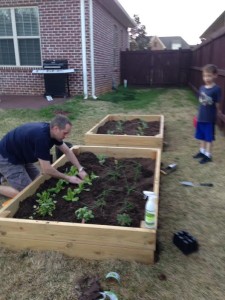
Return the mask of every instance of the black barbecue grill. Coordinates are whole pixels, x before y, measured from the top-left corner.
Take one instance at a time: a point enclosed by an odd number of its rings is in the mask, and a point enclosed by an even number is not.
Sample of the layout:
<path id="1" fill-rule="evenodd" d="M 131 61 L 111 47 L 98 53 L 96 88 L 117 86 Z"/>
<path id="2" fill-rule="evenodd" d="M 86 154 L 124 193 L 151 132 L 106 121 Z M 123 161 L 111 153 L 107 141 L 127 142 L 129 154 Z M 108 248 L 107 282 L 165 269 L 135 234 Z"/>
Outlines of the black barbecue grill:
<path id="1" fill-rule="evenodd" d="M 33 70 L 32 74 L 44 74 L 45 90 L 44 96 L 47 97 L 47 96 L 56 97 L 62 97 L 66 98 L 66 97 L 70 96 L 69 81 L 69 74 L 75 72 L 75 69 L 69 69 L 68 66 L 68 60 L 63 59 L 61 60 L 57 59 L 55 60 L 51 59 L 53 60 L 44 60 L 43 63 L 43 69 L 41 70 Z"/>

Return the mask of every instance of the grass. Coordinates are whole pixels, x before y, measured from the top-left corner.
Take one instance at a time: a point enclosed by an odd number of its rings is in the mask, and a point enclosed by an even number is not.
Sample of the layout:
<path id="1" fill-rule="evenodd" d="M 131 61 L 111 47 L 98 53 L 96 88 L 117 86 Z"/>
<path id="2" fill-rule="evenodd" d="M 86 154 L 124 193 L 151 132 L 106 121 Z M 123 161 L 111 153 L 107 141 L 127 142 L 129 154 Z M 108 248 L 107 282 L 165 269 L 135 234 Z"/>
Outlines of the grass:
<path id="1" fill-rule="evenodd" d="M 88 101 L 76 100 L 63 106 L 64 111 L 69 104 L 70 115 L 73 119 L 73 132 L 68 141 L 79 144 L 83 143 L 84 133 L 108 113 L 122 113 L 165 114 L 165 139 L 169 144 L 162 156 L 162 160 L 166 165 L 173 162 L 178 163 L 178 170 L 168 176 L 161 177 L 158 240 L 160 252 L 160 260 L 153 266 L 111 260 L 98 262 L 66 257 L 59 253 L 49 252 L 21 251 L 15 252 L 0 248 L 0 255 L 0 292 L 0 300 L 28 299 L 37 300 L 51 299 L 60 300 L 78 300 L 75 287 L 78 278 L 85 275 L 99 275 L 104 289 L 110 289 L 109 285 L 105 282 L 104 277 L 109 271 L 117 271 L 121 276 L 121 286 L 115 285 L 113 289 L 121 300 L 223 300 L 225 291 L 225 242 L 224 219 L 225 215 L 224 202 L 224 186 L 225 176 L 223 167 L 225 162 L 224 153 L 225 145 L 224 136 L 217 130 L 217 138 L 214 148 L 214 162 L 203 166 L 191 158 L 198 148 L 198 144 L 193 138 L 192 118 L 196 112 L 197 104 L 194 95 L 187 89 L 159 89 L 155 90 L 134 90 L 136 100 L 114 101 L 109 94 L 103 97 L 104 101 Z M 7 131 L 17 125 L 27 121 L 35 120 L 50 120 L 52 108 L 38 111 L 0 111 L 0 126 L 2 135 Z M 198 239 L 200 246 L 200 251 L 189 256 L 184 256 L 171 242 L 173 233 L 182 229 L 187 230 Z M 195 182 L 213 182 L 214 188 L 202 187 L 198 188 L 184 187 L 178 183 L 182 180 L 187 180 Z"/>

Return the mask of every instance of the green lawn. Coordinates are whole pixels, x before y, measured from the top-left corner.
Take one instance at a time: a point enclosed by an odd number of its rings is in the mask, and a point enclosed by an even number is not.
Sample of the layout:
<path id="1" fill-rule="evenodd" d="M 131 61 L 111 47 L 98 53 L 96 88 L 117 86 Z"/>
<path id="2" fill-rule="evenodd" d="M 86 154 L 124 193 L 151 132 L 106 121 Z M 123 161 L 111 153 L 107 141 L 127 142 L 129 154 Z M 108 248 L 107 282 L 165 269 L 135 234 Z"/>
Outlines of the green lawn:
<path id="1" fill-rule="evenodd" d="M 94 101 L 74 100 L 66 102 L 63 106 L 52 106 L 39 111 L 27 110 L 12 110 L 8 111 L 0 110 L 0 120 L 1 136 L 12 128 L 27 121 L 50 120 L 56 111 L 67 111 L 73 123 L 73 132 L 68 140 L 75 144 L 82 144 L 84 140 L 84 133 L 93 126 L 108 113 L 147 114 L 165 114 L 165 136 L 168 146 L 162 156 L 162 161 L 166 164 L 174 162 L 178 164 L 177 171 L 168 176 L 161 176 L 158 242 L 160 253 L 158 262 L 153 266 L 111 260 L 107 261 L 92 261 L 70 258 L 58 253 L 25 251 L 13 252 L 0 247 L 0 300 L 62 300 L 78 299 L 75 288 L 77 279 L 85 275 L 99 275 L 104 288 L 109 289 L 109 285 L 104 280 L 104 276 L 110 271 L 117 271 L 121 276 L 121 285 L 113 288 L 120 300 L 223 300 L 225 296 L 225 238 L 224 221 L 225 217 L 224 198 L 224 189 L 225 173 L 223 167 L 225 163 L 224 151 L 225 147 L 225 139 L 217 129 L 217 139 L 213 150 L 214 154 L 214 161 L 207 165 L 202 166 L 192 159 L 192 155 L 198 150 L 198 143 L 194 140 L 192 120 L 197 108 L 197 102 L 192 92 L 187 89 L 130 89 L 125 91 L 121 88 L 117 93 L 112 93 L 102 96 L 100 100 Z M 171 242 L 173 233 L 184 228 L 198 239 L 200 246 L 200 252 L 185 257 Z M 178 184 L 182 180 L 189 180 L 197 183 L 202 182 L 213 182 L 214 188 L 203 187 L 199 188 L 184 187 Z"/>

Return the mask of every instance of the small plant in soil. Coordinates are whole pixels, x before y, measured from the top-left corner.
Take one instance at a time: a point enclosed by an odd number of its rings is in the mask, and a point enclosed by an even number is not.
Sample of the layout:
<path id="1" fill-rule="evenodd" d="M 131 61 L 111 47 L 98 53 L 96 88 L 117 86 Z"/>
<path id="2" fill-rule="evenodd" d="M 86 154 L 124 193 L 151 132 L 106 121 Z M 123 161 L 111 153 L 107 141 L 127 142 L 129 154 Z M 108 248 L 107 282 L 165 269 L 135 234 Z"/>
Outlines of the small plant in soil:
<path id="1" fill-rule="evenodd" d="M 79 209 L 75 211 L 75 216 L 76 214 L 77 219 L 82 220 L 82 223 L 86 223 L 90 220 L 94 218 L 94 216 L 92 210 L 89 210 L 88 207 L 82 207 L 84 208 L 79 208 Z"/>
<path id="2" fill-rule="evenodd" d="M 142 120 L 141 120 L 140 124 L 137 128 L 137 135 L 144 136 L 144 130 L 148 128 L 148 126 L 147 122 L 146 122 Z"/>
<path id="3" fill-rule="evenodd" d="M 64 189 L 66 184 L 68 184 L 68 182 L 64 181 L 66 180 L 60 179 L 57 183 L 55 187 L 49 189 L 47 190 L 51 193 L 55 193 L 56 194 L 60 193 L 60 191 Z"/>
<path id="4" fill-rule="evenodd" d="M 99 164 L 103 166 L 106 161 L 107 156 L 103 155 L 104 154 L 101 154 L 97 155 L 97 156 L 99 163 Z"/>
<path id="5" fill-rule="evenodd" d="M 100 177 L 96 175 L 92 172 L 90 175 L 85 177 L 83 181 L 83 185 L 84 184 L 92 185 L 92 182 L 96 179 Z"/>
<path id="6" fill-rule="evenodd" d="M 121 165 L 123 164 L 119 164 L 118 160 L 115 160 L 115 169 L 110 170 L 110 172 L 106 175 L 109 176 L 111 180 L 116 181 L 116 180 L 121 178 L 121 170 L 123 166 Z"/>
<path id="7" fill-rule="evenodd" d="M 66 174 L 70 176 L 77 176 L 79 173 L 78 169 L 74 166 L 71 166 L 70 169 Z"/>
<path id="8" fill-rule="evenodd" d="M 114 134 L 114 131 L 112 130 L 107 130 L 107 134 L 112 135 Z"/>
<path id="9" fill-rule="evenodd" d="M 64 199 L 67 201 L 75 202 L 79 201 L 79 197 L 75 196 L 77 195 L 76 189 L 74 190 L 73 190 L 70 188 L 67 189 L 67 194 L 63 196 L 63 200 Z"/>
<path id="10" fill-rule="evenodd" d="M 142 120 L 141 121 L 141 125 L 143 129 L 147 129 L 148 127 L 148 123 L 146 121 Z"/>
<path id="11" fill-rule="evenodd" d="M 130 226 L 132 222 L 132 220 L 130 216 L 128 214 L 124 213 L 122 214 L 118 214 L 117 217 L 117 223 L 122 226 Z"/>
<path id="12" fill-rule="evenodd" d="M 38 193 L 37 196 L 39 199 L 35 201 L 38 203 L 38 206 L 35 205 L 33 206 L 35 209 L 34 215 L 37 214 L 40 216 L 48 216 L 46 215 L 52 216 L 52 214 L 55 209 L 55 205 L 56 201 L 52 201 L 54 200 L 52 199 L 49 192 L 47 191 L 43 191 L 42 193 Z"/>
<path id="13" fill-rule="evenodd" d="M 134 182 L 136 183 L 141 174 L 141 169 L 142 167 L 140 163 L 135 163 L 134 172 Z"/>
<path id="14" fill-rule="evenodd" d="M 106 206 L 106 198 L 110 192 L 110 190 L 104 190 L 98 197 L 96 201 L 95 202 L 95 206 L 102 209 Z"/>
<path id="15" fill-rule="evenodd" d="M 123 131 L 123 122 L 122 121 L 118 121 L 116 124 L 116 131 L 120 132 L 121 134 Z"/>

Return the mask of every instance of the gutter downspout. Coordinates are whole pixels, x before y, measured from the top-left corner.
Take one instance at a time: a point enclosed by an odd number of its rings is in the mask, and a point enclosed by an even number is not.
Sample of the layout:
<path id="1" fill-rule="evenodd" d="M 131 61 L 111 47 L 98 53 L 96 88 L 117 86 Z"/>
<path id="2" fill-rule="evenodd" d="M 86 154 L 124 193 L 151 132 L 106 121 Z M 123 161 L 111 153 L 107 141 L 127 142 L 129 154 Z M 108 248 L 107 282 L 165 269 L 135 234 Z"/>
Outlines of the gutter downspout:
<path id="1" fill-rule="evenodd" d="M 87 73 L 87 63 L 86 46 L 86 36 L 85 29 L 86 31 L 85 24 L 85 0 L 80 0 L 81 14 L 81 30 L 82 48 L 82 54 L 83 72 L 83 86 L 84 98 L 85 100 L 88 99 L 88 90 Z"/>
<path id="2" fill-rule="evenodd" d="M 91 75 L 92 93 L 92 97 L 95 101 L 97 98 L 95 94 L 95 70 L 94 53 L 94 41 L 93 24 L 93 0 L 89 0 L 89 17 L 90 35 L 90 48 L 91 66 Z"/>

